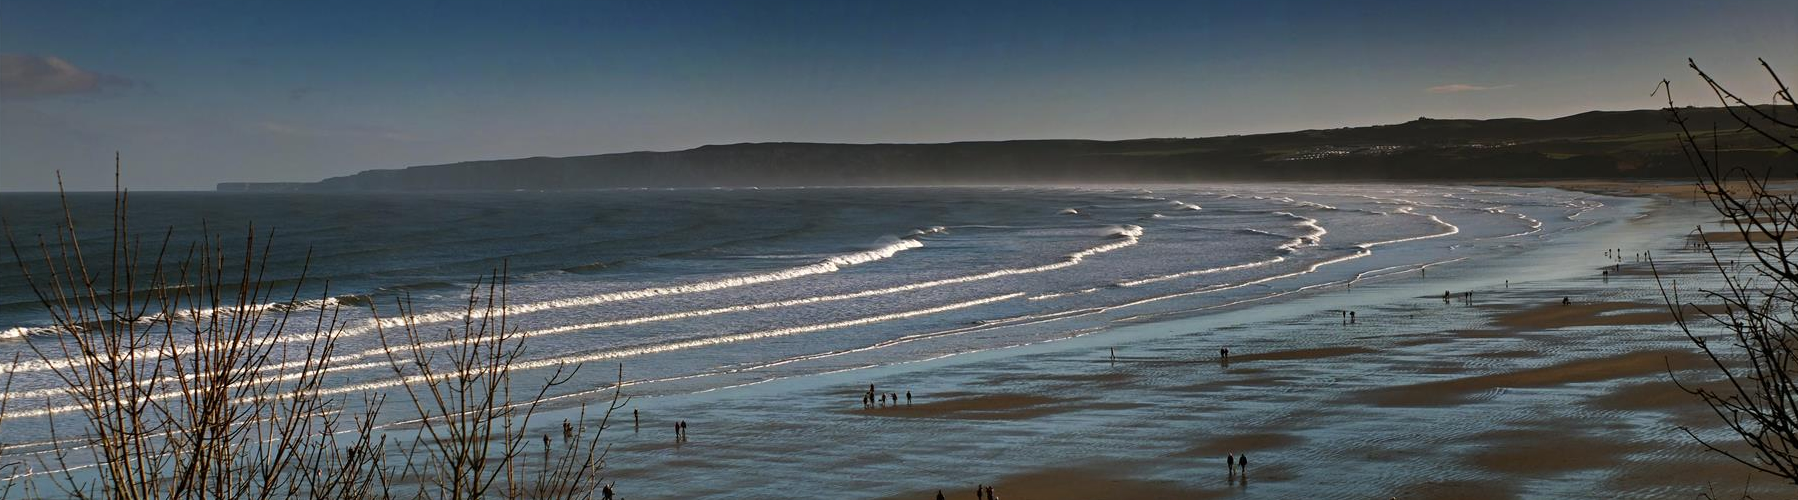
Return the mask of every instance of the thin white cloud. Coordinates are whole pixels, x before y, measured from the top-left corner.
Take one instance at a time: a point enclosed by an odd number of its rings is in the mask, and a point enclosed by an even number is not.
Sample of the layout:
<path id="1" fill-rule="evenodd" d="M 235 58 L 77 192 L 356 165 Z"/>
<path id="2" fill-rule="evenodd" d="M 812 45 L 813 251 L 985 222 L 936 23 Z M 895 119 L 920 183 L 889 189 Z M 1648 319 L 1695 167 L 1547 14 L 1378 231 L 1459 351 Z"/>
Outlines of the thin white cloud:
<path id="1" fill-rule="evenodd" d="M 1504 89 L 1510 88 L 1516 86 L 1513 84 L 1508 84 L 1493 86 L 1487 86 L 1457 83 L 1435 86 L 1425 90 L 1430 93 L 1452 93 L 1486 91 Z"/>
<path id="2" fill-rule="evenodd" d="M 125 78 L 84 70 L 58 57 L 23 54 L 0 54 L 0 97 L 26 99 L 68 94 L 94 93 L 109 87 L 130 87 L 136 85 L 134 81 Z"/>

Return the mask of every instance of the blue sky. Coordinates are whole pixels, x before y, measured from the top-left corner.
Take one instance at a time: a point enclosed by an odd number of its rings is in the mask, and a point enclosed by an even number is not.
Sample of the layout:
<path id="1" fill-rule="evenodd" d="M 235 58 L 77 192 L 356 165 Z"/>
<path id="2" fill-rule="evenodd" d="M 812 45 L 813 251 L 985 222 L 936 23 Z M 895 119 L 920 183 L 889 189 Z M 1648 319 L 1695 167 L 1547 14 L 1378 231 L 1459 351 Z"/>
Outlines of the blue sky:
<path id="1" fill-rule="evenodd" d="M 1798 10 L 1787 0 L 1534 2 L 993 2 L 112 2 L 0 1 L 0 190 L 46 190 L 59 169 L 74 189 L 109 188 L 112 151 L 124 151 L 126 184 L 143 189 L 206 189 L 219 180 L 311 180 L 369 169 L 481 159 L 674 149 L 747 141 L 924 142 L 1034 138 L 1189 137 L 1401 122 L 1416 117 L 1553 117 L 1594 109 L 1656 108 L 1649 91 L 1663 77 L 1696 91 L 1683 61 L 1690 56 L 1752 95 L 1769 94 L 1753 63 L 1757 56 L 1798 75 Z"/>

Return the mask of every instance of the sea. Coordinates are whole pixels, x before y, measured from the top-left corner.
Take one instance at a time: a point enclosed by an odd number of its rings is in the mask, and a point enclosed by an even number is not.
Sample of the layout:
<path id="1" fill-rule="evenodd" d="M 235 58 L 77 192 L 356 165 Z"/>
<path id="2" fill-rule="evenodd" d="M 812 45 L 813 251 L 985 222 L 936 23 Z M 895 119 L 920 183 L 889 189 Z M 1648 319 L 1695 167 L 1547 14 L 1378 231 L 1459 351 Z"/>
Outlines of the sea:
<path id="1" fill-rule="evenodd" d="M 508 323 L 527 343 L 514 369 L 525 378 L 581 368 L 546 396 L 572 402 L 599 397 L 621 377 L 634 398 L 721 391 L 776 380 L 902 364 L 1097 334 L 1119 325 L 1195 316 L 1403 274 L 1428 274 L 1432 266 L 1500 261 L 1617 217 L 1613 198 L 1549 188 L 1424 185 L 1269 183 L 1135 186 L 709 189 L 432 193 L 280 193 L 132 192 L 125 210 L 141 255 L 176 263 L 209 244 L 239 261 L 247 248 L 267 263 L 255 271 L 275 287 L 266 305 L 293 311 L 280 335 L 303 339 L 323 316 L 341 335 L 327 380 L 328 393 L 355 400 L 357 394 L 395 390 L 398 380 L 382 352 L 381 337 L 399 335 L 398 306 L 408 304 L 416 327 L 432 333 L 461 327 L 471 288 L 503 281 Z M 7 412 L 8 443 L 44 439 L 49 429 L 31 419 L 74 417 L 57 379 L 31 348 L 53 346 L 59 339 L 39 295 L 50 276 L 39 241 L 55 250 L 66 204 L 91 260 L 103 267 L 114 206 L 113 193 L 6 193 L 0 203 L 15 249 L 0 254 L 0 360 L 17 356 Z"/>

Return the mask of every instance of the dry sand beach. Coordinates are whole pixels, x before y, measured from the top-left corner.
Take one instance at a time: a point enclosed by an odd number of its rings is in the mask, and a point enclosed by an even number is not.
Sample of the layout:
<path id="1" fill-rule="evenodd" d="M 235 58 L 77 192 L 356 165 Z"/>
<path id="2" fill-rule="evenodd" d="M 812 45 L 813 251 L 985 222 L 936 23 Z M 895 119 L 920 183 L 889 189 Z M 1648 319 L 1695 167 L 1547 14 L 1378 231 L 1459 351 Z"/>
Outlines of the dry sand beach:
<path id="1" fill-rule="evenodd" d="M 970 498 L 979 483 L 1006 499 L 1196 498 L 1690 498 L 1709 491 L 1720 496 L 1787 491 L 1779 483 L 1704 449 L 1680 428 L 1718 439 L 1715 415 L 1670 382 L 1713 383 L 1712 372 L 1675 327 L 1647 263 L 1607 259 L 1601 240 L 1515 266 L 1452 265 L 1386 276 L 1273 304 L 1143 322 L 1061 341 L 769 383 L 645 403 L 658 431 L 623 435 L 613 452 L 619 484 L 633 498 L 763 496 L 797 483 L 817 486 L 792 497 L 933 498 L 939 488 L 947 498 Z M 1611 234 L 1631 243 L 1623 252 L 1653 251 L 1664 281 L 1690 291 L 1710 281 L 1701 254 L 1689 251 L 1677 229 L 1705 217 L 1704 208 L 1658 196 L 1645 216 L 1622 222 Z M 674 447 L 661 428 L 667 414 L 695 422 L 692 441 Z M 869 382 L 912 403 L 860 405 Z M 1249 455 L 1248 473 L 1232 476 L 1224 464 L 1227 454 Z M 632 484 L 663 484 L 673 495 L 629 489 Z"/>

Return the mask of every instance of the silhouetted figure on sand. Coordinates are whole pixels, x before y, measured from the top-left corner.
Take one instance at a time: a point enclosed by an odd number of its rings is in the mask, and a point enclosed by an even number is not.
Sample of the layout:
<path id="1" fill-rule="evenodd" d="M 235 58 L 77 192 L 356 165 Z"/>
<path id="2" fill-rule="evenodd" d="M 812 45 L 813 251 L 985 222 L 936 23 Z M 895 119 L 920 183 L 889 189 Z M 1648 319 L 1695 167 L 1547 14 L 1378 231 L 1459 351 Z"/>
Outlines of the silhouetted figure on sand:
<path id="1" fill-rule="evenodd" d="M 1237 458 L 1237 462 L 1242 474 L 1246 481 L 1247 469 L 1247 458 L 1246 453 L 1241 455 Z"/>
<path id="2" fill-rule="evenodd" d="M 1236 470 L 1236 460 L 1234 454 L 1228 454 L 1226 458 L 1228 470 L 1228 472 L 1231 477 L 1234 477 Z"/>
<path id="3" fill-rule="evenodd" d="M 1349 320 L 1350 324 L 1355 324 L 1356 322 L 1356 314 L 1354 311 L 1350 311 L 1349 314 Z"/>
<path id="4" fill-rule="evenodd" d="M 936 500 L 945 500 L 945 498 L 942 491 L 939 489 L 936 495 Z"/>
<path id="5" fill-rule="evenodd" d="M 906 402 L 908 406 L 912 404 L 912 395 L 910 391 L 906 391 L 905 396 Z"/>
<path id="6" fill-rule="evenodd" d="M 638 410 L 633 409 L 633 420 L 634 432 L 640 432 L 640 415 Z"/>
<path id="7" fill-rule="evenodd" d="M 1564 297 L 1562 303 L 1562 305 L 1569 305 L 1571 304 L 1570 299 L 1569 297 Z"/>
<path id="8" fill-rule="evenodd" d="M 1442 299 L 1445 303 L 1449 303 L 1451 299 L 1450 298 L 1450 292 L 1445 290 Z"/>
<path id="9" fill-rule="evenodd" d="M 602 500 L 613 500 L 614 496 L 614 492 L 611 485 L 607 485 L 602 488 Z"/>
<path id="10" fill-rule="evenodd" d="M 984 484 L 977 484 L 976 491 L 976 496 L 977 500 L 984 500 L 985 496 L 984 495 L 985 488 Z"/>

